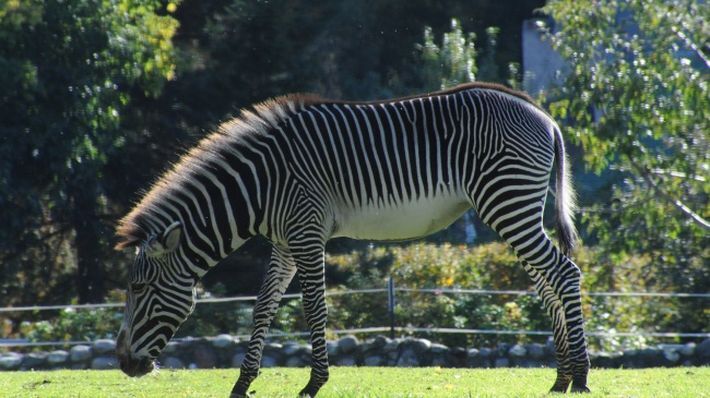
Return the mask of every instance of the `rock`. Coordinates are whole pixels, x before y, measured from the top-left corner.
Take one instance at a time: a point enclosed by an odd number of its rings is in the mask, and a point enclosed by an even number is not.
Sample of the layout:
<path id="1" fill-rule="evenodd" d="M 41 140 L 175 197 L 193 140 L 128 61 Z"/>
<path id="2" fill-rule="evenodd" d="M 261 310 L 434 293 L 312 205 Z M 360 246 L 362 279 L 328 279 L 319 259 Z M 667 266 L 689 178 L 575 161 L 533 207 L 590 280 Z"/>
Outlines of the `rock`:
<path id="1" fill-rule="evenodd" d="M 240 351 L 233 355 L 233 356 L 231 360 L 231 367 L 234 368 L 239 368 L 241 365 L 243 361 L 246 354 L 245 352 L 241 351 Z"/>
<path id="2" fill-rule="evenodd" d="M 117 367 L 117 359 L 111 355 L 111 357 L 107 356 L 101 356 L 94 358 L 91 362 L 91 369 L 97 370 L 116 369 Z"/>
<path id="3" fill-rule="evenodd" d="M 263 355 L 269 355 L 275 358 L 281 357 L 282 353 L 283 345 L 278 343 L 269 343 L 264 345 L 263 351 Z"/>
<path id="4" fill-rule="evenodd" d="M 431 348 L 432 344 L 430 340 L 425 339 L 421 338 L 422 339 L 414 339 L 411 343 L 412 347 L 419 353 L 422 353 L 427 351 Z"/>
<path id="5" fill-rule="evenodd" d="M 427 366 L 442 367 L 448 367 L 449 365 L 448 361 L 446 356 L 442 355 L 436 355 L 432 356 L 431 361 Z"/>
<path id="6" fill-rule="evenodd" d="M 355 357 L 354 357 L 350 355 L 344 355 L 340 357 L 339 357 L 335 363 L 336 365 L 341 366 L 354 366 L 357 364 L 356 361 Z"/>
<path id="7" fill-rule="evenodd" d="M 379 335 L 375 337 L 375 338 L 372 342 L 373 347 L 380 349 L 388 345 L 391 341 L 391 339 L 381 335 Z"/>
<path id="8" fill-rule="evenodd" d="M 283 345 L 276 343 L 270 343 L 265 345 L 262 355 L 262 367 L 265 362 L 270 364 L 266 367 L 274 367 L 280 365 L 283 358 L 282 351 Z"/>
<path id="9" fill-rule="evenodd" d="M 528 345 L 527 345 L 526 349 L 529 356 L 533 359 L 539 359 L 543 358 L 544 354 L 544 346 L 541 344 L 537 343 L 533 343 Z"/>
<path id="10" fill-rule="evenodd" d="M 399 346 L 402 340 L 400 339 L 393 339 L 395 340 L 391 340 L 381 349 L 385 352 L 397 352 Z"/>
<path id="11" fill-rule="evenodd" d="M 497 357 L 494 363 L 494 366 L 497 368 L 509 367 L 510 366 L 510 362 L 508 358 L 503 357 L 499 357 L 498 359 Z"/>
<path id="12" fill-rule="evenodd" d="M 702 342 L 696 347 L 695 352 L 696 356 L 701 360 L 701 364 L 707 364 L 710 360 L 710 337 Z"/>
<path id="13" fill-rule="evenodd" d="M 338 340 L 338 349 L 340 353 L 345 354 L 351 354 L 356 350 L 359 343 L 358 339 L 352 335 L 348 335 Z"/>
<path id="14" fill-rule="evenodd" d="M 203 369 L 208 369 L 216 367 L 217 360 L 216 355 L 212 347 L 206 344 L 202 343 L 194 347 L 193 354 L 193 360 L 197 367 Z"/>
<path id="15" fill-rule="evenodd" d="M 234 342 L 234 340 L 232 336 L 228 334 L 221 334 L 217 336 L 212 340 L 212 345 L 216 348 L 225 349 L 223 348 L 228 348 L 232 346 Z"/>
<path id="16" fill-rule="evenodd" d="M 283 345 L 282 351 L 282 354 L 286 356 L 290 356 L 294 355 L 300 351 L 301 347 L 298 343 L 294 342 L 288 342 Z"/>
<path id="17" fill-rule="evenodd" d="M 499 343 L 496 350 L 498 358 L 499 357 L 506 357 L 512 345 L 508 343 Z"/>
<path id="18" fill-rule="evenodd" d="M 624 367 L 636 368 L 641 366 L 640 361 L 638 350 L 635 349 L 623 350 L 621 357 L 621 361 Z"/>
<path id="19" fill-rule="evenodd" d="M 307 346 L 302 346 L 299 351 L 301 355 L 310 358 L 312 354 L 312 347 L 309 345 L 305 345 Z"/>
<path id="20" fill-rule="evenodd" d="M 92 348 L 87 345 L 78 345 L 70 348 L 70 360 L 73 362 L 81 362 L 88 361 L 92 356 Z"/>
<path id="21" fill-rule="evenodd" d="M 411 348 L 407 348 L 402 351 L 397 360 L 396 365 L 400 367 L 415 367 L 420 365 L 420 362 L 417 356 L 415 349 Z"/>
<path id="22" fill-rule="evenodd" d="M 15 370 L 19 368 L 23 361 L 23 357 L 21 354 L 13 353 L 7 353 L 0 356 L 0 369 L 5 370 Z"/>
<path id="23" fill-rule="evenodd" d="M 530 359 L 517 359 L 516 362 L 516 366 L 523 368 L 536 368 L 543 367 L 543 364 L 539 361 L 534 360 Z"/>
<path id="24" fill-rule="evenodd" d="M 285 366 L 288 367 L 302 367 L 306 366 L 306 363 L 300 355 L 296 355 L 296 356 L 289 357 L 286 361 Z"/>
<path id="25" fill-rule="evenodd" d="M 446 346 L 442 344 L 434 343 L 435 344 L 431 344 L 430 349 L 431 353 L 436 354 L 444 354 L 448 352 L 449 348 Z"/>
<path id="26" fill-rule="evenodd" d="M 462 347 L 454 347 L 448 350 L 447 357 L 447 362 L 448 362 L 447 366 L 458 367 L 466 367 L 467 355 L 467 350 Z"/>
<path id="27" fill-rule="evenodd" d="M 364 360 L 364 365 L 367 366 L 381 366 L 385 364 L 385 359 L 382 357 L 378 355 L 369 355 L 371 356 L 367 356 Z"/>
<path id="28" fill-rule="evenodd" d="M 46 363 L 46 361 L 48 354 L 44 352 L 35 352 L 23 356 L 22 367 L 26 369 L 32 369 L 39 368 L 43 367 Z"/>
<path id="29" fill-rule="evenodd" d="M 625 350 L 622 354 L 621 361 L 624 367 L 637 368 L 643 368 L 654 367 L 663 365 L 663 360 L 661 351 L 651 348 L 647 349 Z"/>
<path id="30" fill-rule="evenodd" d="M 326 346 L 329 357 L 334 357 L 338 352 L 339 347 L 338 346 L 338 342 L 336 341 L 327 341 Z"/>
<path id="31" fill-rule="evenodd" d="M 426 365 L 431 366 L 435 366 L 444 367 L 448 366 L 448 362 L 449 362 L 447 357 L 449 352 L 449 348 L 442 344 L 435 343 L 430 345 L 429 354 L 430 363 L 426 363 Z"/>
<path id="32" fill-rule="evenodd" d="M 675 364 L 679 361 L 681 356 L 679 352 L 675 350 L 669 349 L 664 349 L 663 352 L 663 356 L 666 361 L 671 365 Z"/>
<path id="33" fill-rule="evenodd" d="M 599 352 L 590 356 L 591 363 L 593 367 L 608 368 L 617 368 L 620 363 L 620 357 L 606 352 Z"/>
<path id="34" fill-rule="evenodd" d="M 527 350 L 523 346 L 519 344 L 515 344 L 514 346 L 509 349 L 508 354 L 512 357 L 516 358 L 520 358 L 524 357 L 527 353 Z"/>
<path id="35" fill-rule="evenodd" d="M 545 354 L 551 356 L 555 356 L 556 352 L 556 349 L 553 337 L 551 335 L 547 340 L 544 346 Z"/>
<path id="36" fill-rule="evenodd" d="M 50 366 L 56 366 L 64 364 L 68 359 L 70 354 L 63 350 L 55 350 L 57 351 L 52 351 L 47 357 L 47 362 L 48 362 Z"/>
<path id="37" fill-rule="evenodd" d="M 494 351 L 492 349 L 483 347 L 479 351 L 479 355 L 483 358 L 488 360 L 492 360 L 496 356 Z"/>
<path id="38" fill-rule="evenodd" d="M 162 354 L 172 354 L 176 353 L 179 347 L 179 343 L 171 341 L 167 343 L 167 344 L 163 350 Z"/>
<path id="39" fill-rule="evenodd" d="M 680 350 L 680 354 L 684 356 L 685 357 L 690 357 L 694 355 L 696 347 L 695 343 L 691 342 L 684 345 L 683 346 Z"/>
<path id="40" fill-rule="evenodd" d="M 377 350 L 375 346 L 373 345 L 372 341 L 367 341 L 365 342 L 361 342 L 357 347 L 355 350 L 355 354 L 356 356 L 361 357 L 370 352 L 373 351 Z"/>
<path id="41" fill-rule="evenodd" d="M 662 351 L 655 349 L 651 348 L 647 348 L 639 351 L 639 357 L 641 361 L 641 366 L 645 368 L 648 367 L 658 367 L 663 365 L 663 358 Z"/>
<path id="42" fill-rule="evenodd" d="M 178 358 L 173 356 L 169 356 L 162 361 L 161 365 L 163 368 L 174 369 L 181 369 L 185 368 L 185 364 Z"/>
<path id="43" fill-rule="evenodd" d="M 272 367 L 277 367 L 279 363 L 278 358 L 271 355 L 263 355 L 261 363 L 261 367 L 267 368 Z"/>
<path id="44" fill-rule="evenodd" d="M 114 340 L 110 339 L 98 339 L 93 344 L 93 349 L 94 353 L 99 355 L 104 354 L 115 354 L 115 350 L 116 344 Z"/>

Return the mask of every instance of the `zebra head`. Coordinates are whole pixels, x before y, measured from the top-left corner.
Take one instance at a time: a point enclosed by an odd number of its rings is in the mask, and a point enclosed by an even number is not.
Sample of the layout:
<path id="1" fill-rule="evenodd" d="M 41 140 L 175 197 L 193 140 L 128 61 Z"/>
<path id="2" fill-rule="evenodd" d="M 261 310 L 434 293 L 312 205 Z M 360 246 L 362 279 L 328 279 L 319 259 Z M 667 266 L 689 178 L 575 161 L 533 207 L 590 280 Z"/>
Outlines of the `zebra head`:
<path id="1" fill-rule="evenodd" d="M 161 233 L 151 235 L 137 246 L 136 257 L 131 270 L 123 323 L 118 335 L 116 352 L 121 369 L 129 376 L 141 376 L 153 370 L 155 360 L 179 327 L 194 309 L 195 297 L 194 288 L 197 280 L 185 272 L 185 259 L 180 256 L 180 249 L 182 230 L 179 222 L 174 222 Z"/>

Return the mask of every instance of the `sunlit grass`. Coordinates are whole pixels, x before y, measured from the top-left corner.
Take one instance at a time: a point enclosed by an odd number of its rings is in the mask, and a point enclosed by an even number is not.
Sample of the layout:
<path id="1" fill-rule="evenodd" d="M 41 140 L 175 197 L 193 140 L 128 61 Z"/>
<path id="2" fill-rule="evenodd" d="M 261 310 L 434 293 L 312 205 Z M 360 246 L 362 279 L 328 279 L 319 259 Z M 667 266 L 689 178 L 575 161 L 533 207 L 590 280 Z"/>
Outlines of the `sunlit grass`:
<path id="1" fill-rule="evenodd" d="M 318 396 L 327 398 L 386 397 L 533 397 L 560 396 L 546 393 L 553 381 L 555 373 L 552 369 L 475 369 L 336 367 L 331 369 L 331 379 Z M 171 398 L 194 397 L 227 397 L 238 374 L 237 369 L 218 369 L 214 370 L 164 370 L 139 379 L 128 378 L 118 371 L 78 371 L 0 372 L 0 397 L 167 397 Z M 590 376 L 590 386 L 593 392 L 585 397 L 650 397 L 654 398 L 697 397 L 710 397 L 710 367 L 632 370 L 593 370 Z M 294 397 L 307 380 L 309 369 L 271 368 L 263 370 L 262 375 L 252 384 L 255 397 Z"/>

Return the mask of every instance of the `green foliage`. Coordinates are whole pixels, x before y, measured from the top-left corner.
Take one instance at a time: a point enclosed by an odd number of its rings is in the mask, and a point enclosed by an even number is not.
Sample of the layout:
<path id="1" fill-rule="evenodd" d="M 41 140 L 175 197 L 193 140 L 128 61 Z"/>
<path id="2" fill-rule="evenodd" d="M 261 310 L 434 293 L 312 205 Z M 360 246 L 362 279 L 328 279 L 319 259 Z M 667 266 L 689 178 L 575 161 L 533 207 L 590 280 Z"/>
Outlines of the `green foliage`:
<path id="1" fill-rule="evenodd" d="M 164 0 L 73 0 L 27 1 L 7 0 L 0 4 L 0 210 L 0 237 L 0 296 L 4 305 L 66 302 L 78 295 L 82 301 L 100 301 L 106 290 L 123 284 L 129 255 L 111 253 L 112 224 L 166 166 L 207 131 L 243 107 L 274 95 L 306 90 L 332 97 L 354 99 L 382 98 L 422 91 L 422 81 L 415 43 L 420 42 L 423 26 L 431 26 L 433 32 L 446 31 L 453 15 L 460 19 L 463 31 L 476 31 L 481 38 L 487 25 L 502 26 L 502 32 L 513 32 L 542 0 L 517 1 L 513 8 L 504 2 L 481 3 L 475 8 L 459 0 L 433 2 L 425 0 L 368 3 L 352 0 L 330 2 L 217 0 L 184 2 Z M 496 57 L 499 63 L 520 59 L 520 49 L 515 36 L 502 37 Z M 229 288 L 240 293 L 253 293 L 259 271 L 246 278 L 242 273 Z M 264 253 L 234 257 L 227 261 L 253 269 L 253 256 L 263 261 Z M 229 266 L 212 271 L 215 280 L 223 279 Z"/>
<path id="2" fill-rule="evenodd" d="M 342 288 L 349 289 L 385 287 L 388 276 L 392 276 L 397 287 L 420 288 L 449 288 L 497 290 L 532 290 L 530 279 L 510 249 L 502 243 L 492 243 L 474 247 L 417 243 L 403 246 L 374 247 L 364 252 L 327 256 L 327 263 L 350 276 Z M 480 329 L 533 330 L 550 331 L 551 323 L 537 296 L 448 294 L 438 293 L 398 292 L 396 316 L 398 326 L 427 327 L 450 327 Z M 671 299 L 656 299 L 621 297 L 592 297 L 583 295 L 588 330 L 604 332 L 623 331 L 664 331 L 687 327 L 677 311 L 681 303 Z M 582 247 L 575 252 L 575 260 L 584 273 L 583 292 L 648 290 L 645 280 L 653 280 L 659 276 L 652 273 L 650 257 L 616 257 L 613 263 L 602 250 Z M 329 327 L 336 329 L 354 327 L 387 326 L 386 294 L 329 296 Z M 490 345 L 500 342 L 527 341 L 534 338 L 524 336 L 454 335 L 436 335 L 431 337 L 449 344 L 464 345 Z M 615 350 L 649 344 L 651 340 L 612 337 L 608 338 L 592 338 L 591 343 L 596 349 Z"/>
<path id="3" fill-rule="evenodd" d="M 475 33 L 464 34 L 458 20 L 451 19 L 451 31 L 443 34 L 442 43 L 439 47 L 435 42 L 431 27 L 426 27 L 424 31 L 424 44 L 420 46 L 421 57 L 424 62 L 422 74 L 427 86 L 443 88 L 451 87 L 462 83 L 474 81 L 477 70 L 476 63 Z"/>
<path id="4" fill-rule="evenodd" d="M 519 288 L 527 289 L 529 279 L 505 245 L 496 243 L 470 248 L 464 245 L 438 245 L 419 243 L 413 245 L 372 248 L 365 253 L 328 257 L 327 262 L 354 274 L 345 284 L 348 289 L 385 286 L 387 278 L 391 274 L 396 287 L 424 288 L 511 289 Z M 425 327 L 448 327 L 490 329 L 517 328 L 524 315 L 519 311 L 526 299 L 512 296 L 451 295 L 438 293 L 398 292 L 397 297 L 396 318 L 398 326 Z M 330 298 L 329 305 L 338 309 L 331 312 L 329 323 L 333 328 L 350 327 L 387 326 L 383 321 L 387 319 L 386 297 L 364 296 L 335 296 Z M 437 335 L 435 340 L 457 345 L 478 344 L 489 345 L 499 341 L 512 341 L 515 337 L 497 339 L 491 336 Z M 550 322 L 543 317 L 542 323 L 546 325 Z"/>
<path id="5" fill-rule="evenodd" d="M 114 309 L 104 309 L 76 310 L 68 308 L 61 311 L 58 316 L 50 321 L 45 320 L 34 323 L 24 322 L 20 325 L 20 332 L 22 336 L 30 341 L 92 341 L 102 338 L 114 338 L 120 326 L 123 316 L 122 311 Z"/>
<path id="6" fill-rule="evenodd" d="M 169 16 L 157 14 L 163 9 L 162 2 L 153 0 L 126 0 L 116 1 L 82 0 L 54 1 L 4 1 L 0 7 L 0 150 L 0 208 L 13 210 L 0 212 L 0 256 L 4 275 L 15 275 L 0 281 L 4 305 L 19 302 L 35 302 L 44 295 L 51 296 L 52 289 L 67 289 L 57 284 L 69 267 L 58 262 L 58 258 L 71 257 L 64 250 L 73 249 L 78 268 L 79 296 L 81 301 L 97 301 L 104 295 L 102 265 L 98 262 L 109 246 L 108 226 L 101 223 L 100 217 L 108 208 L 101 181 L 103 168 L 108 158 L 125 143 L 125 135 L 119 128 L 124 110 L 135 94 L 158 96 L 165 81 L 174 77 L 175 70 L 172 40 L 178 23 Z M 37 280 L 40 264 L 54 269 L 40 271 L 52 277 Z"/>
<path id="7" fill-rule="evenodd" d="M 654 291 L 707 291 L 710 275 L 707 260 L 710 256 L 710 181 L 707 174 L 710 161 L 710 141 L 707 111 L 710 107 L 709 62 L 704 49 L 708 34 L 706 21 L 710 18 L 710 7 L 705 3 L 688 0 L 660 1 L 598 1 L 552 1 L 544 9 L 556 22 L 556 32 L 549 36 L 555 49 L 570 63 L 568 80 L 551 96 L 557 99 L 550 106 L 552 114 L 567 125 L 564 129 L 573 142 L 582 146 L 587 167 L 592 171 L 615 170 L 619 178 L 609 198 L 600 197 L 581 217 L 591 237 L 605 253 L 611 267 L 622 267 L 624 259 L 638 258 L 650 260 L 641 265 L 639 282 Z M 702 331 L 710 324 L 709 314 L 693 300 L 682 300 L 677 309 L 679 318 L 675 330 Z"/>

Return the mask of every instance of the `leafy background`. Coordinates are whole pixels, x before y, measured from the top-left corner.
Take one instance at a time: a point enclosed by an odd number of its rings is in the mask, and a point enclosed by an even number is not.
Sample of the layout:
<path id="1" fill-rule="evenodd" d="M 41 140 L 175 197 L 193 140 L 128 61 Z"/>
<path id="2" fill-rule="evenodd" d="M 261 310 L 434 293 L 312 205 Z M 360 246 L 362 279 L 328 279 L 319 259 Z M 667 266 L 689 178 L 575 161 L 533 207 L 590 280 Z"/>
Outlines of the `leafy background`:
<path id="1" fill-rule="evenodd" d="M 709 5 L 691 0 L 607 1 L 439 1 L 413 0 L 308 2 L 303 0 L 245 1 L 240 0 L 180 1 L 133 0 L 2 0 L 0 10 L 0 306 L 121 301 L 131 254 L 114 252 L 112 228 L 145 188 L 183 152 L 220 122 L 239 114 L 239 109 L 272 96 L 295 91 L 315 92 L 333 98 L 374 99 L 434 90 L 470 80 L 496 81 L 521 89 L 528 76 L 522 76 L 521 24 L 534 17 L 547 40 L 566 62 L 558 85 L 547 88 L 538 99 L 560 122 L 572 153 L 580 196 L 579 227 L 585 244 L 573 256 L 585 272 L 584 286 L 587 291 L 707 292 L 710 285 L 708 105 L 708 33 Z M 391 274 L 398 286 L 527 289 L 531 285 L 507 247 L 469 213 L 461 221 L 419 243 L 377 244 L 341 239 L 329 243 L 328 284 L 335 288 L 381 287 Z M 527 296 L 461 296 L 408 294 L 398 298 L 397 319 L 401 325 L 548 330 L 550 325 L 536 298 Z M 705 299 L 584 298 L 591 331 L 707 331 L 710 315 Z M 120 310 L 3 313 L 2 336 L 34 339 L 87 339 L 114 334 L 121 317 Z M 204 278 L 200 293 L 213 296 L 255 294 L 269 254 L 268 243 L 257 238 L 219 265 Z M 227 304 L 201 306 L 180 331 L 181 335 L 245 333 L 250 324 L 250 308 Z M 383 297 L 330 297 L 332 328 L 380 325 L 385 310 Z M 304 330 L 299 302 L 288 301 L 280 311 L 274 329 Z M 651 338 L 591 339 L 594 347 L 609 350 L 655 343 Z M 498 340 L 489 336 L 435 336 L 452 344 L 490 344 Z M 478 233 L 473 245 L 468 241 L 467 230 L 472 224 Z M 501 340 L 524 340 L 525 336 L 507 336 Z"/>

